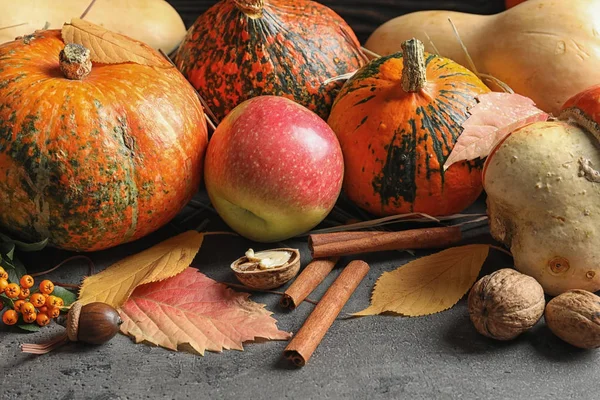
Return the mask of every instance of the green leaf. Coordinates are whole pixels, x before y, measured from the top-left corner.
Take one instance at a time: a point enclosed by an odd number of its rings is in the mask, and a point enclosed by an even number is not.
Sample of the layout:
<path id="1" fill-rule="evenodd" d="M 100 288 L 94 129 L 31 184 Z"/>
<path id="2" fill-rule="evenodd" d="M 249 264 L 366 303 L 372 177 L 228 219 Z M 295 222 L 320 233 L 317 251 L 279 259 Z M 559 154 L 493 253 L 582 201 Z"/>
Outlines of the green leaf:
<path id="1" fill-rule="evenodd" d="M 0 233 L 0 241 L 7 243 L 11 243 L 15 245 L 19 250 L 27 252 L 33 251 L 37 251 L 41 250 L 46 247 L 48 242 L 48 238 L 37 242 L 29 243 L 13 239 L 5 234 Z"/>
<path id="2" fill-rule="evenodd" d="M 10 242 L 8 242 L 2 241 L 4 242 L 0 242 L 0 255 L 2 255 L 11 260 L 13 259 L 15 247 L 16 247 L 14 243 Z"/>
<path id="3" fill-rule="evenodd" d="M 64 303 L 64 306 L 69 306 L 77 300 L 77 295 L 70 291 L 60 286 L 55 286 L 52 295 L 57 296 L 63 299 Z"/>
<path id="4" fill-rule="evenodd" d="M 21 324 L 15 325 L 19 328 L 25 331 L 30 332 L 39 332 L 40 328 L 41 327 L 33 323 L 28 323 L 30 324 Z"/>
<path id="5" fill-rule="evenodd" d="M 27 272 L 25 267 L 23 263 L 16 257 L 15 256 L 13 260 L 13 264 L 15 271 L 15 272 L 18 277 L 18 278 L 17 282 L 23 275 L 27 274 Z"/>
<path id="6" fill-rule="evenodd" d="M 9 276 L 9 281 L 12 282 L 18 283 L 21 277 L 27 273 L 24 266 L 18 258 L 14 257 L 11 263 L 8 259 L 0 259 L 0 265 L 5 269 Z"/>
<path id="7" fill-rule="evenodd" d="M 48 238 L 44 239 L 44 240 L 32 243 L 27 243 L 19 241 L 13 241 L 19 251 L 28 252 L 39 251 L 43 249 L 47 246 L 48 242 Z"/>
<path id="8" fill-rule="evenodd" d="M 14 301 L 6 296 L 5 294 L 0 294 L 0 299 L 5 307 L 12 308 L 14 308 Z"/>

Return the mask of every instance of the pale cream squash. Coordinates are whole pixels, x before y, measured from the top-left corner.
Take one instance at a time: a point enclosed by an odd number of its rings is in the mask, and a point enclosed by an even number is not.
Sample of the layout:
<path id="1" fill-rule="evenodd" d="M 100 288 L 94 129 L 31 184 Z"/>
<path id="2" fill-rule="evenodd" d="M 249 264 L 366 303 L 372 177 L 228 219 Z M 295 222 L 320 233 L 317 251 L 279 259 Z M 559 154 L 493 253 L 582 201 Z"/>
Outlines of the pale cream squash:
<path id="1" fill-rule="evenodd" d="M 414 37 L 420 39 L 426 46 L 426 51 L 435 52 L 432 42 L 442 55 L 468 67 L 468 62 L 452 30 L 448 17 L 455 24 L 479 72 L 490 74 L 506 83 L 518 93 L 530 97 L 545 111 L 557 114 L 563 103 L 571 96 L 589 87 L 600 83 L 600 0 L 529 0 L 497 15 L 486 16 L 444 11 L 427 11 L 412 13 L 390 20 L 378 28 L 367 41 L 365 47 L 383 56 L 401 50 L 401 42 Z"/>
<path id="2" fill-rule="evenodd" d="M 168 53 L 174 50 L 185 35 L 186 31 L 183 21 L 175 9 L 164 0 L 97 0 L 85 18 L 87 20 L 146 43 L 156 49 L 161 49 Z M 91 0 L 0 0 L 0 44 L 6 42 L 14 40 L 17 36 L 27 35 L 38 29 L 42 29 L 47 21 L 51 29 L 60 29 L 65 22 L 69 22 L 73 17 L 79 17 L 90 4 Z M 27 25 L 4 29 L 3 28 L 23 23 Z"/>

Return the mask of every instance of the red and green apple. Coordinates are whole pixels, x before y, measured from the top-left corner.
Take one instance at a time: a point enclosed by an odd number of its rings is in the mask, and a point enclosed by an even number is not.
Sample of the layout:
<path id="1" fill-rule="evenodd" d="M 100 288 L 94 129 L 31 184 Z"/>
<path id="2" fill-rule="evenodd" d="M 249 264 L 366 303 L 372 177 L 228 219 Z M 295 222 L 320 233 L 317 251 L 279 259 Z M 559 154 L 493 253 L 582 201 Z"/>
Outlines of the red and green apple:
<path id="1" fill-rule="evenodd" d="M 344 169 L 342 152 L 335 134 L 325 122 L 310 110 L 286 98 L 274 96 L 259 96 L 243 102 L 230 112 L 218 126 L 209 143 L 205 164 L 205 182 L 208 194 L 214 207 L 223 220 L 234 230 L 244 237 L 261 242 L 274 242 L 284 240 L 307 231 L 321 222 L 333 207 L 340 193 Z"/>

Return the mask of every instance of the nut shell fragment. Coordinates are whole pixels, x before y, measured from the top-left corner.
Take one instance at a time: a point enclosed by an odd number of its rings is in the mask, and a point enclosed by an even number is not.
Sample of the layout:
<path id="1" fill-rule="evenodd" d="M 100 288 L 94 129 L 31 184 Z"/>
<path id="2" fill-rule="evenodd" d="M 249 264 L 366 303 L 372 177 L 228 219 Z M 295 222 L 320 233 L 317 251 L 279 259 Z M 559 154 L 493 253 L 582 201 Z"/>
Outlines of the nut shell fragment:
<path id="1" fill-rule="evenodd" d="M 298 274 L 300 267 L 300 254 L 298 249 L 286 248 L 279 248 L 261 252 L 248 252 L 231 264 L 231 268 L 240 282 L 249 288 L 260 289 L 270 289 L 278 287 L 289 281 Z M 277 255 L 277 252 L 283 252 L 288 254 Z M 286 260 L 283 265 L 276 265 L 284 260 Z M 275 266 L 266 266 L 270 264 Z"/>
<path id="2" fill-rule="evenodd" d="M 468 303 L 470 317 L 478 332 L 488 337 L 500 340 L 511 340 L 535 325 L 544 313 L 545 300 L 542 286 L 533 278 L 511 269 L 501 269 L 480 279 L 472 288 L 469 294 Z"/>
<path id="3" fill-rule="evenodd" d="M 566 342 L 574 346 L 587 349 L 597 348 L 600 347 L 600 297 L 588 291 L 576 289 L 568 291 L 552 299 L 548 304 L 545 311 L 545 319 L 546 323 L 553 333 Z"/>

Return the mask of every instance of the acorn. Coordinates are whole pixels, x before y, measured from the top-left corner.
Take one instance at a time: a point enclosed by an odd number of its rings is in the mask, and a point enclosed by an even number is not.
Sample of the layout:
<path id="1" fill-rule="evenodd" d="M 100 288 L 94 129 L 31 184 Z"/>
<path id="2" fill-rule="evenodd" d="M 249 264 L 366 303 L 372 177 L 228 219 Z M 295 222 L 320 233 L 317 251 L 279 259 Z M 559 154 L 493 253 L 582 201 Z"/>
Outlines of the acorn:
<path id="1" fill-rule="evenodd" d="M 114 337 L 119 331 L 122 321 L 118 312 L 111 306 L 105 303 L 100 302 L 96 302 L 83 305 L 78 302 L 74 302 L 71 306 L 66 319 L 61 321 L 61 317 L 57 318 L 57 323 L 66 326 L 66 332 L 48 342 L 40 344 L 30 344 L 26 343 L 21 345 L 21 351 L 32 354 L 45 354 L 69 342 L 82 342 L 88 344 L 98 345 L 106 343 Z"/>
<path id="2" fill-rule="evenodd" d="M 110 340 L 119 332 L 119 328 L 122 323 L 119 313 L 112 307 L 106 303 L 98 302 L 90 303 L 82 306 L 79 302 L 72 303 L 72 305 L 67 317 L 67 321 L 66 325 L 67 331 L 67 335 L 70 341 L 77 341 L 89 344 L 97 345 L 106 343 Z"/>

